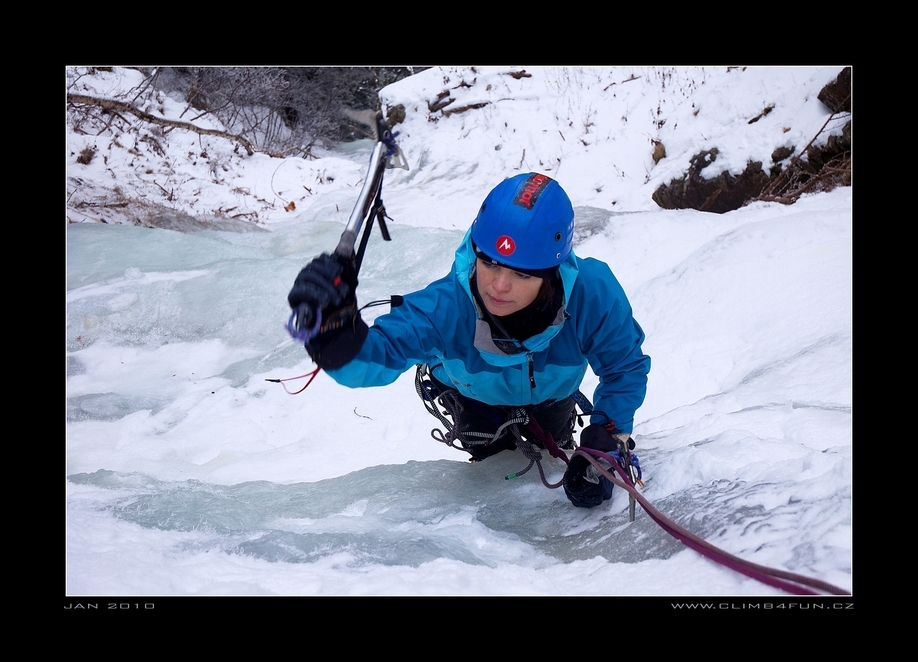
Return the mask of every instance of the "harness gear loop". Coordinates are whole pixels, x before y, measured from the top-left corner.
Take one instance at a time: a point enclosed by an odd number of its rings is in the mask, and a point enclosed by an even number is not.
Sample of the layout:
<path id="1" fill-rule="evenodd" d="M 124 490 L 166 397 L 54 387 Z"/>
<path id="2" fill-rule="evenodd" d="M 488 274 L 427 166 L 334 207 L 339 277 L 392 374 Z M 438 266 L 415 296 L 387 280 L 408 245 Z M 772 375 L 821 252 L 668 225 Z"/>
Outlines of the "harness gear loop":
<path id="1" fill-rule="evenodd" d="M 539 448 L 521 434 L 518 425 L 514 424 L 512 428 L 515 437 L 516 447 L 523 455 L 529 459 L 529 465 L 522 470 L 505 476 L 506 481 L 525 474 L 535 465 L 539 472 L 541 481 L 548 489 L 555 489 L 563 485 L 563 479 L 553 484 L 548 482 L 541 462 L 542 456 Z M 543 431 L 535 418 L 529 416 L 527 422 L 523 424 L 527 430 L 541 440 L 545 448 L 551 455 L 558 457 L 555 452 L 559 453 L 566 463 L 568 462 L 567 456 L 559 450 L 551 435 Z M 524 414 L 526 410 L 520 409 Z M 549 449 L 553 447 L 554 451 Z"/>
<path id="2" fill-rule="evenodd" d="M 469 430 L 467 425 L 460 428 L 455 422 L 460 421 L 464 407 L 455 389 L 447 389 L 442 392 L 434 385 L 429 367 L 425 364 L 417 364 L 415 383 L 416 390 L 428 412 L 440 421 L 446 432 L 436 428 L 431 431 L 432 438 L 451 447 L 473 455 L 472 461 L 478 461 L 469 446 L 485 446 L 498 439 L 508 431 L 512 434 L 516 448 L 530 461 L 523 470 L 505 476 L 507 480 L 523 475 L 535 465 L 538 469 L 542 483 L 551 490 L 562 486 L 563 480 L 553 484 L 548 481 L 541 463 L 542 453 L 520 430 L 520 426 L 533 437 L 539 440 L 550 455 L 568 462 L 567 456 L 558 446 L 549 433 L 545 432 L 536 420 L 525 407 L 507 408 L 507 420 L 500 424 L 493 433 L 480 432 Z"/>

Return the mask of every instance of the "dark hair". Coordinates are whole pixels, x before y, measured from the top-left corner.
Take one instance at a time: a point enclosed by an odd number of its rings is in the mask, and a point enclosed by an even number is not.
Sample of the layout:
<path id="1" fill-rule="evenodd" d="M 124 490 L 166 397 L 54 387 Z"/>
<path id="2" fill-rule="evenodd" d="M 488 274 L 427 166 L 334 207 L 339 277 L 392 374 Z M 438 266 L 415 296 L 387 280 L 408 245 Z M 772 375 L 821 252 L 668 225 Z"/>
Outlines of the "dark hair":
<path id="1" fill-rule="evenodd" d="M 557 269 L 555 273 L 549 277 L 541 279 L 543 280 L 540 290 L 533 303 L 540 308 L 553 301 L 556 291 Z"/>

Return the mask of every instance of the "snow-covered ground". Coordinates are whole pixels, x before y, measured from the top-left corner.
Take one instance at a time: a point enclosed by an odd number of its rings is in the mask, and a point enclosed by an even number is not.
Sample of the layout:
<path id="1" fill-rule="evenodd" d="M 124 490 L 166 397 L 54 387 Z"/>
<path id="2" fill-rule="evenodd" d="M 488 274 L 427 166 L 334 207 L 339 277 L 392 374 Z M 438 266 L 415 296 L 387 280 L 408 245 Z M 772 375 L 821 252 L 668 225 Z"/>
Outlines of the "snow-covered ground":
<path id="1" fill-rule="evenodd" d="M 68 133 L 66 460 L 66 592 L 68 603 L 86 603 L 93 596 L 451 595 L 782 596 L 782 592 L 714 564 L 668 536 L 640 510 L 628 524 L 626 494 L 590 511 L 571 507 L 562 491 L 543 488 L 535 471 L 509 482 L 503 476 L 526 465 L 517 453 L 505 453 L 478 464 L 430 438 L 435 423 L 417 398 L 411 372 L 389 387 L 357 391 L 338 386 L 323 373 L 301 394 L 292 396 L 272 380 L 303 375 L 314 367 L 305 352 L 285 332 L 287 293 L 299 269 L 314 255 L 334 248 L 365 174 L 370 142 L 354 143 L 313 161 L 238 155 L 227 141 L 176 131 L 157 136 L 161 155 L 142 134 Z M 486 193 L 505 176 L 532 170 L 555 177 L 573 199 L 579 228 L 574 251 L 609 262 L 631 300 L 652 360 L 647 399 L 635 417 L 635 434 L 649 501 L 671 518 L 734 555 L 852 589 L 852 189 L 806 196 L 794 205 L 760 202 L 724 215 L 660 210 L 650 198 L 653 189 L 683 173 L 692 154 L 717 146 L 720 157 L 705 173 L 740 172 L 749 159 L 768 164 L 776 146 L 804 147 L 831 114 L 815 96 L 842 68 L 455 68 L 429 69 L 382 90 L 385 105 L 404 104 L 408 119 L 395 129 L 411 169 L 387 171 L 384 194 L 393 241 L 373 236 L 361 274 L 361 303 L 418 289 L 449 271 L 453 252 Z M 74 203 L 115 184 L 166 205 L 210 222 L 210 229 L 189 232 L 118 225 L 117 207 L 106 224 Z M 141 82 L 137 71 L 116 69 L 75 80 L 82 93 L 111 96 Z M 459 106 L 484 105 L 445 117 L 430 115 L 427 103 L 449 89 Z M 250 232 L 227 220 L 237 208 L 257 219 Z M 177 119 L 183 105 L 162 94 L 158 112 Z M 668 157 L 654 164 L 652 140 L 664 143 Z M 87 166 L 75 161 L 87 145 L 97 153 Z M 559 479 L 564 466 L 548 458 L 549 479 Z M 597 381 L 590 375 L 581 389 L 590 396 Z M 770 105 L 774 110 L 755 124 L 747 123 Z"/>

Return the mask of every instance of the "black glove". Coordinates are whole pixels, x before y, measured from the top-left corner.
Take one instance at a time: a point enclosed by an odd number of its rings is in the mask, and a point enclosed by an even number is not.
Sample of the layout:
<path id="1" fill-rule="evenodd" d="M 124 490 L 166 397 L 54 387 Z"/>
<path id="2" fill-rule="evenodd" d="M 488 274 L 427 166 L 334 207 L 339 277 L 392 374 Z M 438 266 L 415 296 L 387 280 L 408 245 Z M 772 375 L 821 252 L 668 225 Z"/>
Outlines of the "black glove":
<path id="1" fill-rule="evenodd" d="M 580 446 L 597 450 L 610 454 L 619 450 L 618 441 L 626 442 L 629 451 L 635 448 L 634 440 L 626 433 L 622 433 L 615 429 L 609 430 L 605 426 L 598 424 L 589 424 L 580 435 Z"/>
<path id="2" fill-rule="evenodd" d="M 563 487 L 568 498 L 574 506 L 591 508 L 612 497 L 613 483 L 597 471 L 585 457 L 576 454 L 571 460 L 563 478 Z M 580 436 L 580 446 L 612 454 L 617 451 L 620 433 L 614 430 L 609 431 L 603 425 L 591 424 L 584 429 Z M 634 441 L 628 436 L 627 441 L 630 450 L 634 447 Z M 606 465 L 606 461 L 599 459 L 600 464 Z"/>
<path id="3" fill-rule="evenodd" d="M 300 339 L 304 339 L 306 349 L 316 363 L 326 369 L 341 367 L 352 359 L 359 351 L 367 335 L 367 327 L 358 314 L 356 300 L 357 275 L 352 259 L 326 253 L 316 258 L 300 271 L 288 296 L 288 303 L 294 311 L 293 325 Z"/>
<path id="4" fill-rule="evenodd" d="M 325 253 L 314 259 L 300 271 L 288 296 L 288 302 L 291 308 L 297 310 L 297 329 L 303 329 L 315 323 L 315 312 L 319 311 L 323 312 L 323 326 L 326 318 L 325 314 L 356 304 L 355 292 L 357 284 L 356 273 L 350 259 Z"/>

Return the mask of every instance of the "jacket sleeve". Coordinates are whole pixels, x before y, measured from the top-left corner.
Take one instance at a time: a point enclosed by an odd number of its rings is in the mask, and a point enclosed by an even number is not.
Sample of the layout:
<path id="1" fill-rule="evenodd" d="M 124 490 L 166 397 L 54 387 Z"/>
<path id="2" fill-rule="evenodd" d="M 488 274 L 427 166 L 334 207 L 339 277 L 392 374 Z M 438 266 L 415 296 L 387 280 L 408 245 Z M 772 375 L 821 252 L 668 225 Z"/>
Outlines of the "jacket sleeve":
<path id="1" fill-rule="evenodd" d="M 650 369 L 650 357 L 643 353 L 644 332 L 633 317 L 631 306 L 620 284 L 604 262 L 584 260 L 572 300 L 577 297 L 576 313 L 581 349 L 600 381 L 594 393 L 594 409 L 604 413 L 609 420 L 598 414 L 591 417 L 591 422 L 605 424 L 611 421 L 619 431 L 630 433 L 633 429 L 634 414 L 643 402 L 646 394 L 647 376 Z"/>
<path id="2" fill-rule="evenodd" d="M 386 385 L 392 383 L 404 372 L 418 363 L 424 363 L 435 357 L 442 342 L 437 326 L 431 315 L 444 309 L 440 300 L 442 288 L 447 284 L 445 278 L 434 282 L 425 289 L 405 296 L 402 304 L 387 314 L 378 317 L 370 328 L 360 350 L 352 360 L 342 367 L 326 371 L 334 380 L 343 385 L 354 388 Z"/>

